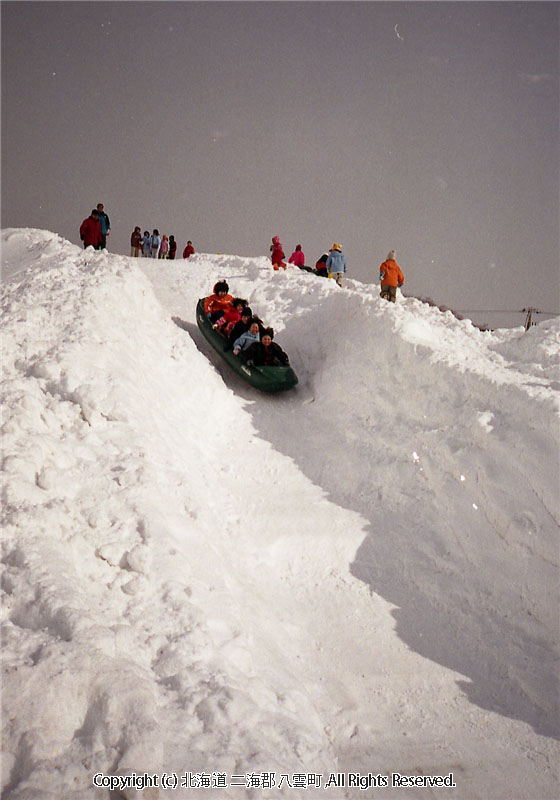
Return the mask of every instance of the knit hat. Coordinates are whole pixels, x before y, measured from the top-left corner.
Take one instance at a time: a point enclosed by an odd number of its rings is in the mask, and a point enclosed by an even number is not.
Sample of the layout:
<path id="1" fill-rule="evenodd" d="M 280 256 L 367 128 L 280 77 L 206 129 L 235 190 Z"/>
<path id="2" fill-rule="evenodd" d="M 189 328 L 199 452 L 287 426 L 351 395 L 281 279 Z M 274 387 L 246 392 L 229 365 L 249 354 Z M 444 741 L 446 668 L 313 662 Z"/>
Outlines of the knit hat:
<path id="1" fill-rule="evenodd" d="M 390 251 L 387 256 L 387 260 L 395 260 L 396 252 L 394 249 Z"/>
<path id="2" fill-rule="evenodd" d="M 335 242 L 332 246 L 331 250 L 336 250 L 341 251 L 341 247 L 340 244 L 336 243 Z"/>

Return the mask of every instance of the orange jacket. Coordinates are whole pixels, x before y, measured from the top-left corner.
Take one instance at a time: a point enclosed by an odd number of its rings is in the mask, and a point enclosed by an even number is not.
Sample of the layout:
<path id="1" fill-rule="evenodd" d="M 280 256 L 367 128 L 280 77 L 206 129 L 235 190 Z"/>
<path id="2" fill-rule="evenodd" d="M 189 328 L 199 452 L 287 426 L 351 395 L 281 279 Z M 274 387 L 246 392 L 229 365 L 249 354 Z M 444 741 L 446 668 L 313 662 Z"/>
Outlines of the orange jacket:
<path id="1" fill-rule="evenodd" d="M 392 260 L 386 260 L 380 267 L 380 282 L 385 285 L 396 287 L 401 287 L 404 282 L 404 276 L 399 266 L 396 261 L 391 259 Z"/>
<path id="2" fill-rule="evenodd" d="M 222 297 L 217 296 L 216 294 L 207 297 L 204 302 L 204 309 L 206 314 L 211 314 L 219 310 L 226 311 L 231 305 L 233 301 L 233 297 L 228 294 Z"/>

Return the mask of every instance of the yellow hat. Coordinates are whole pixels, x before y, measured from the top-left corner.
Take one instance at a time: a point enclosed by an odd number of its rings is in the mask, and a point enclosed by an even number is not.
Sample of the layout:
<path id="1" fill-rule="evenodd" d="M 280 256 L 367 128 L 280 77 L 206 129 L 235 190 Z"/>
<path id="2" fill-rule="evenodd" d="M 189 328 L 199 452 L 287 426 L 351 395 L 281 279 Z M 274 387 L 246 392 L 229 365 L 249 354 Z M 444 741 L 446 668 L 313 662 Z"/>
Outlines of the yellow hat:
<path id="1" fill-rule="evenodd" d="M 334 243 L 331 248 L 332 250 L 336 250 L 341 251 L 341 247 L 340 244 Z"/>

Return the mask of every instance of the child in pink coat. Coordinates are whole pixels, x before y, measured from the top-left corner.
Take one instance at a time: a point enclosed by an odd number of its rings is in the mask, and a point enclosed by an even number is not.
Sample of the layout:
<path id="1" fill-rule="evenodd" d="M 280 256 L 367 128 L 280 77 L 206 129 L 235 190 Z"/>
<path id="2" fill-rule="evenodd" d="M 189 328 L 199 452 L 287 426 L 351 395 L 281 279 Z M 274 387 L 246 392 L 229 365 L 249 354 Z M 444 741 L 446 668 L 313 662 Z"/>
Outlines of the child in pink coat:
<path id="1" fill-rule="evenodd" d="M 303 267 L 305 264 L 305 256 L 302 250 L 301 244 L 298 244 L 289 259 L 289 263 L 294 265 L 298 267 Z"/>

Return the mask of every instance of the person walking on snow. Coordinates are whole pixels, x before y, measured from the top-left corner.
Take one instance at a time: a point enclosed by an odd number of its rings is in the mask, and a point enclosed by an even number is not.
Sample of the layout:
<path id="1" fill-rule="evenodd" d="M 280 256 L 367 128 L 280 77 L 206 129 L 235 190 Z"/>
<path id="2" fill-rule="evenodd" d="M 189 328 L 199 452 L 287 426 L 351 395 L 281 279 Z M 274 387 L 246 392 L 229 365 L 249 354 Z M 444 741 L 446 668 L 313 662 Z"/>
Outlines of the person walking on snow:
<path id="1" fill-rule="evenodd" d="M 342 252 L 340 244 L 334 243 L 329 253 L 326 264 L 329 277 L 334 276 L 336 283 L 340 286 L 342 286 L 342 275 L 347 272 L 347 262 Z"/>
<path id="2" fill-rule="evenodd" d="M 395 304 L 396 300 L 397 287 L 402 287 L 404 280 L 403 274 L 398 264 L 395 259 L 396 253 L 395 249 L 388 252 L 387 259 L 380 265 L 380 271 L 381 297 Z"/>
<path id="3" fill-rule="evenodd" d="M 286 263 L 282 260 L 286 257 L 285 256 L 282 245 L 277 235 L 272 238 L 272 245 L 270 246 L 272 266 L 275 271 L 277 271 L 282 267 L 285 271 L 286 267 Z"/>
<path id="4" fill-rule="evenodd" d="M 100 249 L 102 237 L 101 234 L 101 228 L 98 216 L 98 211 L 94 208 L 91 212 L 90 216 L 83 221 L 80 227 L 80 237 L 84 244 L 84 248 L 91 246 L 96 250 Z"/>
<path id="5" fill-rule="evenodd" d="M 298 244 L 289 259 L 288 263 L 293 264 L 298 267 L 303 267 L 305 264 L 305 256 L 302 250 L 302 245 Z"/>
<path id="6" fill-rule="evenodd" d="M 98 203 L 97 206 L 98 215 L 101 228 L 101 242 L 100 249 L 106 249 L 106 240 L 110 233 L 110 223 L 108 215 L 104 211 L 104 206 L 102 203 Z"/>

